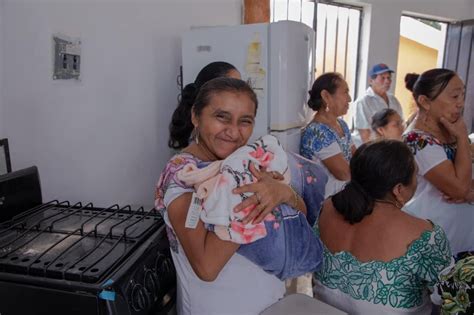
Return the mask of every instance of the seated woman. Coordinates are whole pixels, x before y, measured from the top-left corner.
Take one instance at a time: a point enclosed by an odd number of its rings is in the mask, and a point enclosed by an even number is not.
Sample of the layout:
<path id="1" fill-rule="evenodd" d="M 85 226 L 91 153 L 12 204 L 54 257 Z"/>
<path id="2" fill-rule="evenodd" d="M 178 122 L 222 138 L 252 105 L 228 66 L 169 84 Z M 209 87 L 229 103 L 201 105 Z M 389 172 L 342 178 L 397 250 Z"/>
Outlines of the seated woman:
<path id="1" fill-rule="evenodd" d="M 472 163 L 467 130 L 462 115 L 465 97 L 465 90 L 464 83 L 456 73 L 447 69 L 433 69 L 425 72 L 419 77 L 413 87 L 413 96 L 419 109 L 417 118 L 403 138 L 414 154 L 418 167 L 418 187 L 413 198 L 403 209 L 409 213 L 421 218 L 429 219 L 444 228 L 450 243 L 453 254 L 474 249 L 474 230 L 472 226 L 474 219 L 474 189 L 472 181 Z"/>
<path id="2" fill-rule="evenodd" d="M 315 228 L 323 243 L 324 251 L 323 269 L 315 274 L 316 281 L 315 294 L 318 298 L 350 314 L 430 314 L 432 309 L 429 294 L 438 277 L 438 273 L 449 265 L 452 259 L 449 244 L 441 227 L 426 220 L 419 219 L 401 211 L 402 206 L 412 197 L 416 189 L 416 166 L 413 155 L 403 142 L 394 140 L 382 140 L 367 143 L 358 148 L 350 162 L 351 180 L 342 191 L 325 201 Z"/>
<path id="3" fill-rule="evenodd" d="M 300 153 L 303 157 L 314 160 L 321 164 L 327 171 L 328 175 L 328 181 L 326 185 L 326 197 L 330 196 L 339 191 L 350 178 L 349 162 L 355 149 L 351 139 L 351 135 L 348 126 L 342 119 L 337 118 L 346 114 L 351 100 L 347 84 L 340 74 L 332 72 L 333 73 L 326 73 L 317 78 L 312 87 L 308 103 L 309 107 L 316 112 L 312 121 L 303 129 L 300 144 Z"/>
<path id="4" fill-rule="evenodd" d="M 372 122 L 371 127 L 378 140 L 379 139 L 385 139 L 402 140 L 402 135 L 404 130 L 403 121 L 399 114 L 395 110 L 390 108 L 386 108 L 374 114 L 372 118 Z"/>

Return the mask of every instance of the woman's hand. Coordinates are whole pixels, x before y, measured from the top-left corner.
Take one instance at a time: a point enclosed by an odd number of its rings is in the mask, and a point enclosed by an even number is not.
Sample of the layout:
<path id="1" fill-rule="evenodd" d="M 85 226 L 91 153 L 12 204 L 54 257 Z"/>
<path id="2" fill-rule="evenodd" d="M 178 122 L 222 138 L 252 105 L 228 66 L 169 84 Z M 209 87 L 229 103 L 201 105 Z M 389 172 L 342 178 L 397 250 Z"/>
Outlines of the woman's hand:
<path id="1" fill-rule="evenodd" d="M 458 139 L 465 137 L 468 135 L 466 126 L 463 119 L 461 118 L 460 118 L 456 121 L 452 123 L 445 118 L 446 117 L 441 117 L 440 120 L 441 123 L 451 135 Z"/>
<path id="2" fill-rule="evenodd" d="M 458 204 L 468 202 L 464 199 L 456 199 L 452 198 L 449 196 L 445 194 L 442 194 L 444 201 L 448 202 L 446 203 L 454 204 Z"/>
<path id="3" fill-rule="evenodd" d="M 471 188 L 468 194 L 467 194 L 465 198 L 461 199 L 454 199 L 445 194 L 443 194 L 443 199 L 448 203 L 454 204 L 465 203 L 474 204 L 474 188 Z"/>
<path id="4" fill-rule="evenodd" d="M 256 177 L 257 182 L 239 187 L 233 190 L 234 194 L 248 193 L 249 192 L 254 194 L 246 199 L 234 208 L 234 212 L 238 212 L 250 206 L 255 205 L 255 208 L 244 218 L 243 223 L 246 224 L 250 222 L 255 224 L 259 223 L 277 206 L 283 203 L 291 198 L 292 190 L 290 186 L 282 182 L 283 176 L 277 172 L 268 172 L 264 169 L 258 171 L 252 163 L 249 167 L 250 171 Z"/>

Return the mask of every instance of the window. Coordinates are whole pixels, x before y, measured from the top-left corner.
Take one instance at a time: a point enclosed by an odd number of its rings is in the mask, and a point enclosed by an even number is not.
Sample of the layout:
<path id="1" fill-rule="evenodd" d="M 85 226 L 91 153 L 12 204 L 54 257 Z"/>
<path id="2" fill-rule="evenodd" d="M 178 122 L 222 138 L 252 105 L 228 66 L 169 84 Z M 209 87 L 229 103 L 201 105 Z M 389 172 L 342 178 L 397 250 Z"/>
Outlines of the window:
<path id="1" fill-rule="evenodd" d="M 291 20 L 303 22 L 316 30 L 316 53 L 315 76 L 316 77 L 326 72 L 331 72 L 335 71 L 341 73 L 346 80 L 349 86 L 352 98 L 355 99 L 355 93 L 357 89 L 357 71 L 359 47 L 359 37 L 362 14 L 361 8 L 334 3 L 328 4 L 305 0 L 271 0 L 271 21 L 274 22 L 282 20 Z"/>

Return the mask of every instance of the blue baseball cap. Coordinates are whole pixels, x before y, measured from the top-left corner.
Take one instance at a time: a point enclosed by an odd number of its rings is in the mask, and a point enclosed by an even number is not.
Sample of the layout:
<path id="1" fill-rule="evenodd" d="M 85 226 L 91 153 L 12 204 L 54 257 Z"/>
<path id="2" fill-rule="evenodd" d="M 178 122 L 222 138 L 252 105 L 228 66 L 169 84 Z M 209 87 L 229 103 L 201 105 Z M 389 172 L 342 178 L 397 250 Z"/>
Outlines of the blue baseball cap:
<path id="1" fill-rule="evenodd" d="M 388 72 L 390 73 L 394 73 L 395 71 L 389 68 L 386 64 L 382 63 L 380 63 L 375 65 L 370 69 L 369 74 L 370 77 L 376 76 L 376 75 Z"/>

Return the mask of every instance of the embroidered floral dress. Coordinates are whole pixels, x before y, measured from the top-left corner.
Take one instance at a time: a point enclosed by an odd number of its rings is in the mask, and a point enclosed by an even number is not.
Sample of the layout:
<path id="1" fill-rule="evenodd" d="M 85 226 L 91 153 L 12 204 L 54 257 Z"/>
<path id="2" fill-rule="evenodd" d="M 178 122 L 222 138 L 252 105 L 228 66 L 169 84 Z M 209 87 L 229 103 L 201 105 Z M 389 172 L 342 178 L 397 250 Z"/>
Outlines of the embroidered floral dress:
<path id="1" fill-rule="evenodd" d="M 423 176 L 434 167 L 447 160 L 454 162 L 456 154 L 456 144 L 443 144 L 437 138 L 426 132 L 418 130 L 414 130 L 404 135 L 404 140 L 410 148 L 414 156 L 418 166 L 417 182 L 418 181 L 417 189 L 413 198 L 405 205 L 404 210 L 413 215 L 424 219 L 428 219 L 441 226 L 444 230 L 450 243 L 453 254 L 460 252 L 474 250 L 474 230 L 473 226 L 474 218 L 474 206 L 467 203 L 455 204 L 447 203 L 444 199 L 441 192 Z"/>
<path id="2" fill-rule="evenodd" d="M 431 314 L 430 292 L 438 278 L 438 274 L 449 265 L 452 259 L 449 244 L 443 231 L 438 225 L 434 225 L 433 230 L 423 232 L 419 238 L 412 242 L 405 254 L 388 262 L 377 261 L 361 262 L 349 252 L 338 252 L 333 254 L 324 245 L 324 252 L 323 269 L 315 274 L 316 281 L 315 294 L 318 298 L 350 314 Z M 314 231 L 319 235 L 317 224 Z"/>
<path id="3" fill-rule="evenodd" d="M 328 181 L 326 185 L 326 190 L 325 197 L 329 197 L 339 191 L 344 186 L 345 182 L 336 179 L 324 165 L 322 161 L 338 154 L 342 152 L 343 158 L 349 162 L 352 157 L 351 147 L 352 145 L 351 135 L 348 126 L 342 119 L 337 119 L 344 133 L 342 137 L 338 135 L 338 133 L 327 125 L 319 122 L 312 122 L 303 129 L 300 144 L 300 153 L 303 157 L 314 160 L 325 169 L 328 175 Z"/>

